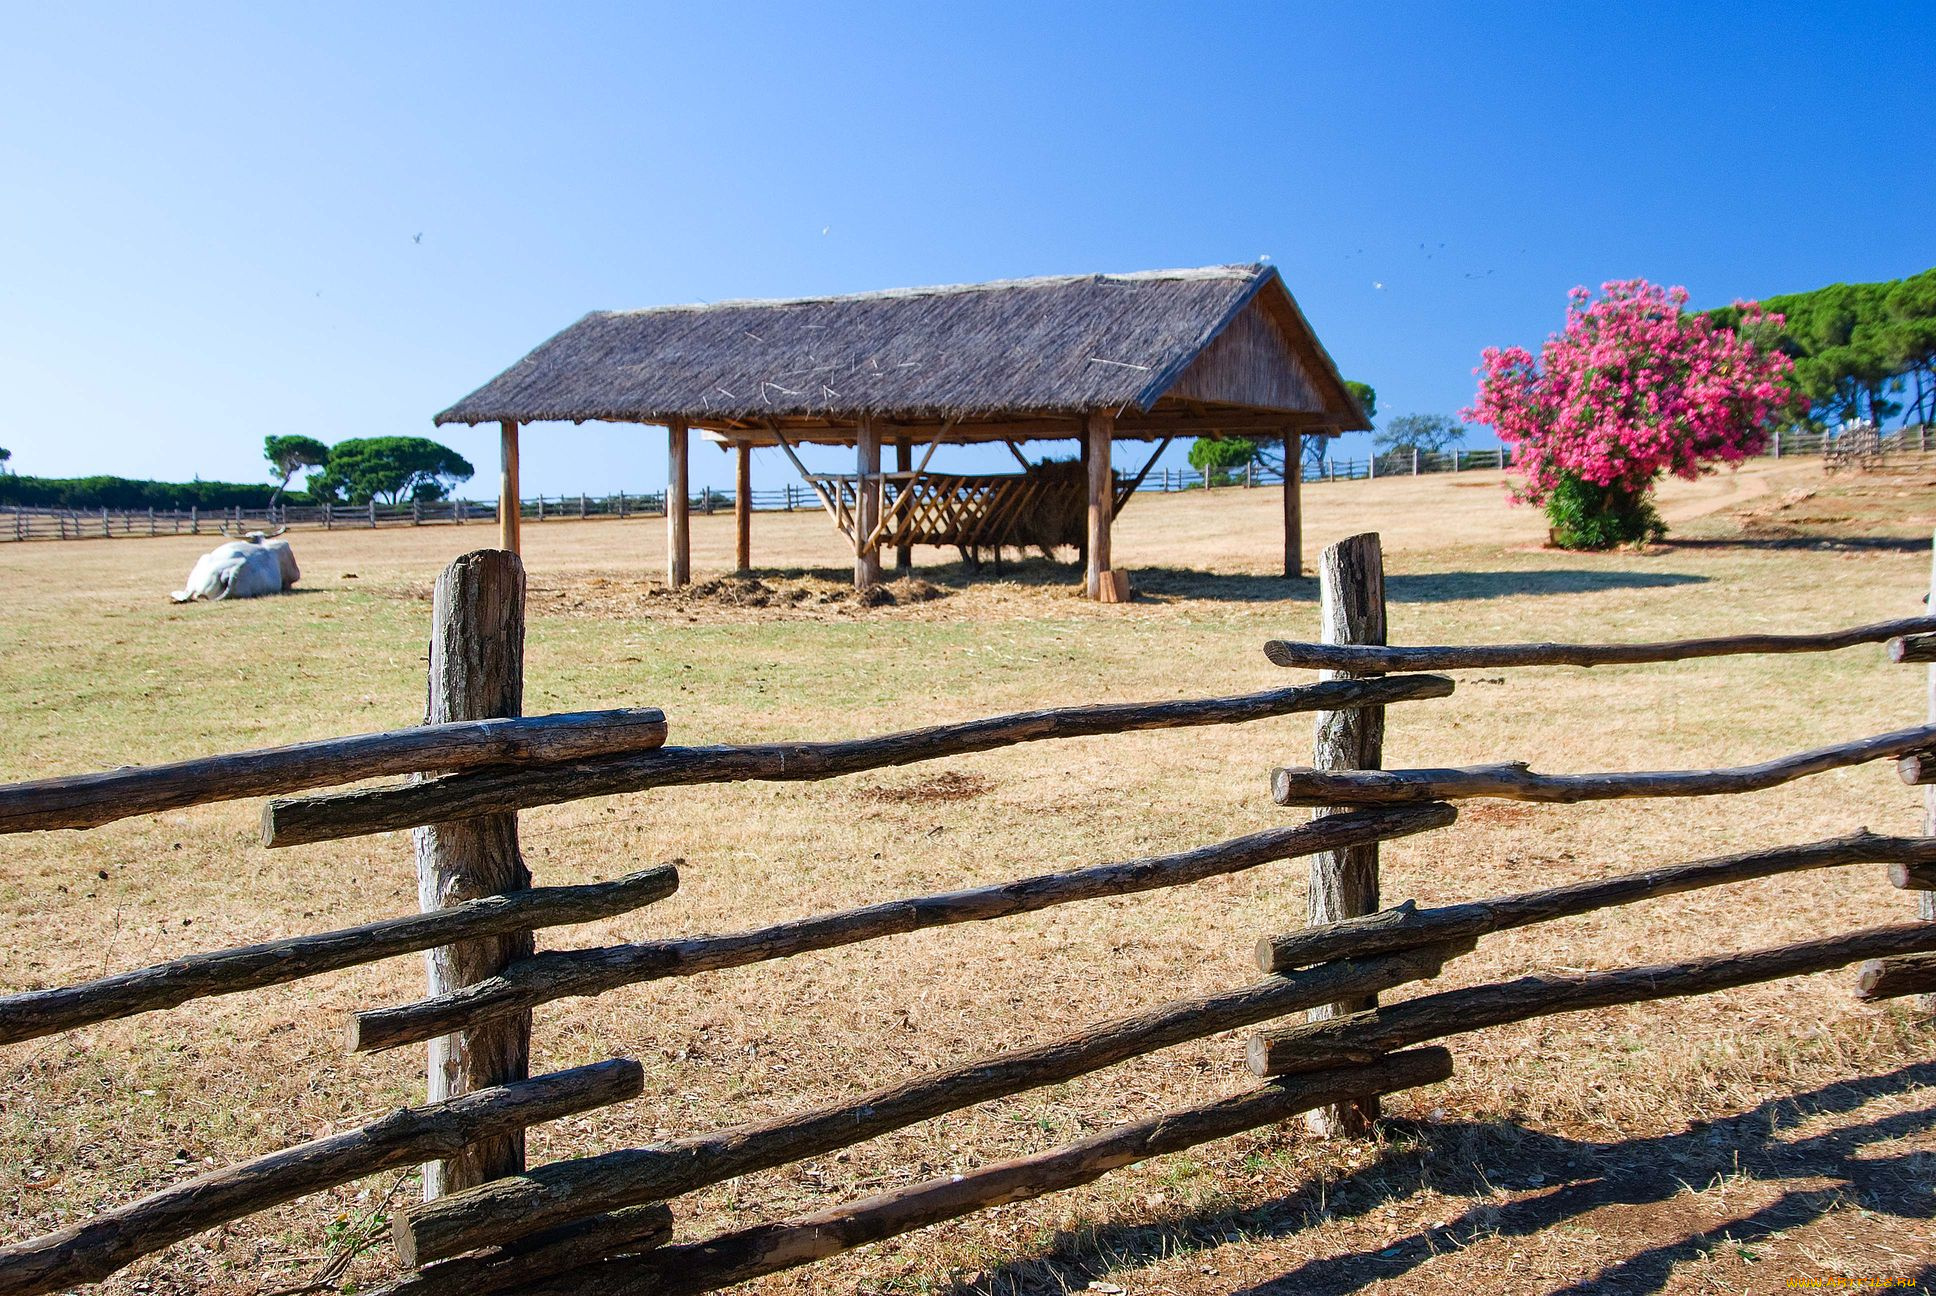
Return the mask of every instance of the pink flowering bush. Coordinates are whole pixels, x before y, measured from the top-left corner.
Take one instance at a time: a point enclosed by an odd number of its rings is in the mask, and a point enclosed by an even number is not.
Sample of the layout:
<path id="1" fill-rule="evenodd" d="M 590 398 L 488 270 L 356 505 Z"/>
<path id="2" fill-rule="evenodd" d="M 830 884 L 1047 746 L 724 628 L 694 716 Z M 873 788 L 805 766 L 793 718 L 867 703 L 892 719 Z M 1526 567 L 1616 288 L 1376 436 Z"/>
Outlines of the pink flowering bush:
<path id="1" fill-rule="evenodd" d="M 1781 320 L 1746 302 L 1740 331 L 1717 328 L 1706 317 L 1682 313 L 1688 292 L 1631 280 L 1605 283 L 1598 301 L 1584 288 L 1573 289 L 1563 331 L 1546 339 L 1537 358 L 1522 347 L 1489 348 L 1483 353 L 1476 398 L 1463 417 L 1490 426 L 1513 450 L 1513 468 L 1524 477 L 1517 499 L 1546 506 L 1558 544 L 1598 548 L 1657 535 L 1662 529 L 1649 499 L 1654 484 L 1666 473 L 1692 480 L 1719 463 L 1734 465 L 1762 449 L 1774 428 L 1806 406 L 1792 387 L 1789 357 L 1756 341 Z"/>

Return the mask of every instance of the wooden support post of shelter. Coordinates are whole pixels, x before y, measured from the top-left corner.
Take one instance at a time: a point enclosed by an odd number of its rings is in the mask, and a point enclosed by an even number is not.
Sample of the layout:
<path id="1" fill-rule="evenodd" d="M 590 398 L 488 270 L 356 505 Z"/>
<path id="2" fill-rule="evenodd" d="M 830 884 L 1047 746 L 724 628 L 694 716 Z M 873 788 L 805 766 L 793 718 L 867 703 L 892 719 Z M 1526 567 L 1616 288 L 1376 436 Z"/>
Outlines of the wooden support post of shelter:
<path id="1" fill-rule="evenodd" d="M 1111 569 L 1110 542 L 1114 508 L 1114 483 L 1111 465 L 1111 449 L 1115 420 L 1107 412 L 1091 411 L 1085 417 L 1087 505 L 1085 588 L 1088 599 L 1102 599 L 1102 583 Z"/>
<path id="2" fill-rule="evenodd" d="M 500 538 L 499 548 L 513 553 L 521 553 L 521 537 L 519 496 L 519 423 L 513 420 L 500 421 L 501 472 L 498 509 Z"/>
<path id="3" fill-rule="evenodd" d="M 666 511 L 668 535 L 667 584 L 674 589 L 684 588 L 691 578 L 690 554 L 689 480 L 688 463 L 689 438 L 687 420 L 675 418 L 668 421 L 668 483 L 666 493 Z"/>
<path id="4" fill-rule="evenodd" d="M 895 438 L 895 470 L 901 477 L 900 490 L 904 492 L 914 489 L 911 475 L 914 470 L 911 440 L 905 436 Z M 896 573 L 903 578 L 911 576 L 913 563 L 913 549 L 911 544 L 903 540 L 896 545 Z"/>
<path id="5" fill-rule="evenodd" d="M 735 568 L 738 573 L 745 574 L 751 571 L 751 548 L 750 543 L 752 504 L 751 469 L 751 446 L 747 441 L 735 442 L 735 487 L 734 506 L 735 528 Z"/>
<path id="6" fill-rule="evenodd" d="M 1325 643 L 1385 643 L 1387 632 L 1381 541 L 1376 532 L 1351 536 L 1325 549 L 1320 560 L 1321 637 Z M 1307 920 L 1313 926 L 1371 914 L 1379 909 L 1379 851 L 1376 843 L 1316 855 L 1311 860 Z M 1376 769 L 1382 766 L 1384 707 L 1368 707 L 1318 713 L 1314 765 L 1322 769 Z M 1331 1136 L 1365 1132 L 1379 1114 L 1375 1098 L 1313 1111 L 1308 1119 L 1314 1131 Z M 1308 1016 L 1314 1022 L 1374 1007 L 1376 999 L 1368 998 L 1317 1007 Z M 1325 671 L 1323 679 L 1352 678 L 1344 672 Z"/>
<path id="7" fill-rule="evenodd" d="M 522 714 L 525 578 L 520 557 L 505 550 L 481 550 L 457 558 L 439 576 L 434 592 L 427 723 L 512 718 Z M 474 899 L 528 889 L 530 878 L 519 851 L 516 811 L 423 826 L 413 833 L 422 910 L 444 910 Z M 427 1100 L 433 1102 L 527 1078 L 531 1021 L 528 1011 L 434 1039 L 429 1046 Z M 426 978 L 430 994 L 447 993 L 486 979 L 533 952 L 532 932 L 524 930 L 456 942 L 426 952 Z M 479 1141 L 452 1158 L 425 1165 L 423 1187 L 426 1200 L 524 1169 L 522 1131 Z"/>
<path id="8" fill-rule="evenodd" d="M 863 416 L 859 422 L 856 434 L 855 570 L 854 577 L 855 589 L 863 590 L 879 583 L 881 572 L 879 549 L 874 533 L 880 521 L 881 480 L 880 431 L 873 417 Z"/>
<path id="9" fill-rule="evenodd" d="M 1283 493 L 1284 553 L 1284 575 L 1294 579 L 1301 577 L 1302 559 L 1302 515 L 1301 511 L 1302 437 L 1294 427 L 1285 430 L 1283 438 L 1284 472 Z"/>

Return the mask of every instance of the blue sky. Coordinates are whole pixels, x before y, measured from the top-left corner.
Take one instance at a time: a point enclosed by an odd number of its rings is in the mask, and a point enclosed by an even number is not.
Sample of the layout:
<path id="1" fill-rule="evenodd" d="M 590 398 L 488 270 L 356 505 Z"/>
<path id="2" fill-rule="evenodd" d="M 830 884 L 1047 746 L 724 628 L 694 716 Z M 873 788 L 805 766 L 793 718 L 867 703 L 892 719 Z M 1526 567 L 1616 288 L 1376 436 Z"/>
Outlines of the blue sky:
<path id="1" fill-rule="evenodd" d="M 6 5 L 0 71 L 0 436 L 19 472 L 259 479 L 263 435 L 431 434 L 430 416 L 587 310 L 734 297 L 816 294 L 1031 275 L 1274 259 L 1345 374 L 1375 384 L 1381 413 L 1456 411 L 1483 345 L 1536 342 L 1558 324 L 1570 286 L 1635 275 L 1688 286 L 1698 306 L 1936 265 L 1924 81 L 1936 20 L 1929 5 L 736 5 Z M 523 440 L 526 493 L 656 489 L 664 481 L 664 437 L 653 429 L 540 424 Z M 494 433 L 447 429 L 445 437 L 494 478 Z M 729 484 L 727 457 L 702 449 L 694 483 Z M 1006 465 L 1005 451 L 958 450 L 953 465 Z M 760 485 L 791 478 L 783 459 L 761 452 Z"/>

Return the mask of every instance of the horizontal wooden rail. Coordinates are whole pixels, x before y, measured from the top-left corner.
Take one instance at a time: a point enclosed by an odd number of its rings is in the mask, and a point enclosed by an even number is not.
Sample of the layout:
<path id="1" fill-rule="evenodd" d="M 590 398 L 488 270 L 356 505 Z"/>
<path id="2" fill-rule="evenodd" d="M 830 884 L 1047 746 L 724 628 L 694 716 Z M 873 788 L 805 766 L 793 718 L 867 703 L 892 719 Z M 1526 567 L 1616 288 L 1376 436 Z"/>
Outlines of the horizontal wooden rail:
<path id="1" fill-rule="evenodd" d="M 1910 995 L 1936 993 L 1936 954 L 1917 954 L 1869 960 L 1858 969 L 1858 997 L 1866 1001 L 1878 1001 Z"/>
<path id="2" fill-rule="evenodd" d="M 1821 652 L 1936 632 L 1936 618 L 1926 615 L 1828 632 L 1796 634 L 1754 634 L 1650 643 L 1616 644 L 1529 643 L 1457 646 L 1388 646 L 1329 644 L 1273 640 L 1264 647 L 1268 660 L 1283 667 L 1350 671 L 1358 675 L 1390 672 L 1561 665 L 1582 666 L 1655 663 L 1725 655 Z"/>
<path id="3" fill-rule="evenodd" d="M 781 1222 L 758 1225 L 699 1242 L 571 1271 L 522 1290 L 530 1296 L 696 1296 L 1001 1204 L 1022 1201 L 1093 1182 L 1115 1169 L 1285 1120 L 1322 1106 L 1434 1084 L 1450 1077 L 1454 1066 L 1449 1051 L 1435 1047 L 1397 1054 L 1366 1065 L 1277 1080 L 1260 1088 L 1108 1130 L 1056 1149 L 918 1183 Z M 473 1288 L 481 1296 L 508 1288 Z"/>
<path id="4" fill-rule="evenodd" d="M 448 723 L 192 759 L 178 762 L 0 785 L 0 833 L 94 827 L 124 818 L 202 804 L 415 773 L 456 771 L 496 765 L 552 763 L 660 748 L 668 734 L 664 713 L 654 707 Z"/>
<path id="5" fill-rule="evenodd" d="M 1725 954 L 1674 964 L 1634 967 L 1588 974 L 1546 974 L 1421 997 L 1340 1018 L 1261 1032 L 1250 1039 L 1246 1058 L 1258 1075 L 1284 1074 L 1357 1063 L 1431 1039 L 1549 1015 L 1719 991 L 1772 980 L 1827 971 L 1874 958 L 1936 950 L 1936 924 L 1909 924 L 1867 929 L 1813 941 L 1753 951 Z"/>
<path id="6" fill-rule="evenodd" d="M 0 1247 L 0 1296 L 31 1296 L 101 1279 L 141 1257 L 210 1228 L 292 1199 L 397 1167 L 449 1156 L 475 1141 L 634 1097 L 643 1089 L 643 1070 L 635 1060 L 616 1059 L 394 1112 L 360 1128 L 291 1147 L 255 1160 L 202 1174 L 100 1216 L 44 1236 Z"/>
<path id="7" fill-rule="evenodd" d="M 72 986 L 19 993 L 0 998 L 0 1045 L 98 1022 L 174 1006 L 193 999 L 254 989 L 464 940 L 510 932 L 586 922 L 636 910 L 675 893 L 680 879 L 675 865 L 661 865 L 606 882 L 574 886 L 538 888 L 472 900 L 448 908 L 329 932 L 198 954 Z"/>
<path id="8" fill-rule="evenodd" d="M 1673 894 L 1805 870 L 1878 863 L 1936 866 L 1936 838 L 1878 836 L 1865 830 L 1844 837 L 1795 846 L 1736 854 L 1478 901 L 1420 910 L 1412 901 L 1372 914 L 1261 939 L 1256 953 L 1262 970 L 1276 972 L 1344 957 L 1362 957 L 1457 938 L 1469 938 Z"/>
<path id="9" fill-rule="evenodd" d="M 888 902 L 737 933 L 542 953 L 461 989 L 413 1004 L 356 1013 L 351 1020 L 347 1044 L 352 1051 L 374 1051 L 427 1040 L 561 998 L 599 994 L 632 983 L 741 966 L 943 925 L 995 919 L 1076 901 L 1182 885 L 1268 863 L 1439 828 L 1453 823 L 1457 812 L 1442 803 L 1415 807 L 1345 813 L 1298 825 L 1276 828 L 1189 851 L 1031 877 L 1018 881 Z"/>
<path id="10" fill-rule="evenodd" d="M 1901 638 L 1891 639 L 1886 646 L 1887 655 L 1891 661 L 1898 663 L 1927 663 L 1936 662 L 1936 634 L 1920 633 Z"/>
<path id="11" fill-rule="evenodd" d="M 1557 775 L 1535 774 L 1522 762 L 1438 769 L 1321 771 L 1305 767 L 1278 769 L 1272 777 L 1273 799 L 1284 806 L 1387 805 L 1484 797 L 1514 800 L 1565 803 L 1615 799 L 1740 794 L 1768 789 L 1806 776 L 1881 760 L 1892 760 L 1936 743 L 1936 725 L 1925 725 L 1825 747 L 1753 765 L 1723 769 Z"/>
<path id="12" fill-rule="evenodd" d="M 1031 742 L 1155 729 L 1238 723 L 1302 712 L 1331 710 L 1449 696 L 1453 682 L 1441 676 L 1400 676 L 1377 680 L 1339 680 L 1232 697 L 1137 704 L 1109 704 L 1034 711 L 845 741 L 678 748 L 542 768 L 460 774 L 410 784 L 268 802 L 263 815 L 263 843 L 273 847 L 363 835 L 555 803 L 666 786 L 732 782 L 817 780 Z"/>
<path id="13" fill-rule="evenodd" d="M 583 1266 L 648 1252 L 669 1241 L 673 1231 L 671 1211 L 664 1203 L 651 1203 L 593 1216 L 520 1239 L 508 1245 L 471 1253 L 408 1272 L 388 1284 L 363 1292 L 360 1296 L 471 1296 L 508 1290 L 524 1291 L 537 1280 Z"/>
<path id="14" fill-rule="evenodd" d="M 1059 1039 L 975 1060 L 886 1088 L 840 1105 L 653 1145 L 553 1163 L 400 1211 L 393 1230 L 404 1264 L 424 1264 L 567 1222 L 584 1215 L 681 1195 L 728 1179 L 853 1145 L 931 1117 L 1067 1080 L 1146 1053 L 1352 996 L 1368 994 L 1431 976 L 1462 946 L 1410 950 L 1373 960 L 1337 962 L 1229 991 L 1184 999 L 1119 1018 Z"/>

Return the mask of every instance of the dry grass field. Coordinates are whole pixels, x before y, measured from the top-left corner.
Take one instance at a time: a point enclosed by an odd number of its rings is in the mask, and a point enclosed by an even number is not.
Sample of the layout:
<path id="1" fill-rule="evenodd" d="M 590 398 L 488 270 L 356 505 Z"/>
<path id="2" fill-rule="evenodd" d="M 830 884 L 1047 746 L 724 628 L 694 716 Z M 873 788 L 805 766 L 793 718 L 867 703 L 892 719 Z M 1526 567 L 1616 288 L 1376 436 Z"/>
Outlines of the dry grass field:
<path id="1" fill-rule="evenodd" d="M 759 1292 L 917 1293 L 1777 1292 L 1805 1282 L 1931 1281 L 1936 1250 L 1936 1035 L 1904 1006 L 1862 1006 L 1841 973 L 1703 998 L 1561 1017 L 1454 1039 L 1455 1078 L 1388 1103 L 1401 1122 L 1374 1141 L 1325 1145 L 1290 1127 L 1233 1139 L 754 1284 Z M 529 711 L 661 704 L 678 743 L 840 737 L 1051 704 L 1228 694 L 1289 682 L 1259 651 L 1265 638 L 1314 636 L 1316 583 L 1276 578 L 1277 492 L 1139 497 L 1118 527 L 1117 562 L 1135 571 L 1137 601 L 1103 608 L 1072 597 L 1070 570 L 1036 561 L 972 583 L 951 563 L 921 569 L 935 596 L 864 608 L 841 596 L 842 549 L 821 515 L 756 517 L 755 558 L 783 575 L 667 595 L 660 522 L 530 524 Z M 648 1089 L 638 1101 L 532 1131 L 533 1160 L 569 1156 L 796 1110 L 1148 1004 L 1251 980 L 1254 939 L 1303 921 L 1303 863 L 551 1005 L 536 1013 L 534 1064 L 546 1070 L 622 1053 L 645 1061 Z M 1046 744 L 825 783 L 679 789 L 527 812 L 523 841 L 538 880 L 575 883 L 683 856 L 680 894 L 634 917 L 540 935 L 555 946 L 733 929 L 889 897 L 1186 847 L 1279 822 L 1266 772 L 1309 757 L 1309 717 Z M 301 592 L 257 603 L 173 607 L 167 600 L 205 541 L 177 539 L 0 545 L 0 779 L 18 779 L 403 725 L 420 718 L 430 582 L 446 559 L 492 539 L 483 527 L 296 535 Z M 1845 480 L 1792 460 L 1664 491 L 1673 538 L 1648 552 L 1581 555 L 1542 550 L 1539 516 L 1507 507 L 1493 473 L 1309 487 L 1309 550 L 1361 529 L 1384 534 L 1394 643 L 1653 638 L 1823 628 L 1916 614 L 1928 581 L 1936 464 Z M 360 1121 L 421 1096 L 421 1052 L 344 1056 L 342 1014 L 416 997 L 420 965 L 397 961 L 0 1049 L 0 1235 L 32 1235 L 190 1174 Z M 415 908 L 410 846 L 402 834 L 271 852 L 257 845 L 256 804 L 244 802 L 0 842 L 1 990 L 56 985 L 189 952 L 370 920 Z M 1863 650 L 1650 667 L 1460 673 L 1454 697 L 1392 709 L 1386 750 L 1392 766 L 1523 758 L 1548 771 L 1728 765 L 1922 722 L 1922 675 Z M 1386 899 L 1460 900 L 1854 830 L 1919 831 L 1919 798 L 1879 764 L 1747 797 L 1555 807 L 1472 802 L 1455 828 L 1386 847 Z M 903 1131 L 841 1155 L 724 1184 L 678 1203 L 684 1237 L 1047 1146 L 1248 1085 L 1238 1036 L 1227 1036 Z M 1914 907 L 1875 870 L 1839 869 L 1714 890 L 1501 935 L 1449 967 L 1438 985 L 1674 959 L 1903 919 Z M 387 1175 L 195 1238 L 116 1277 L 109 1292 L 256 1294 L 303 1288 L 332 1254 L 371 1236 L 411 1183 Z M 728 566 L 731 517 L 694 519 L 701 580 Z M 386 1244 L 357 1257 L 340 1283 L 371 1284 L 391 1271 Z"/>

